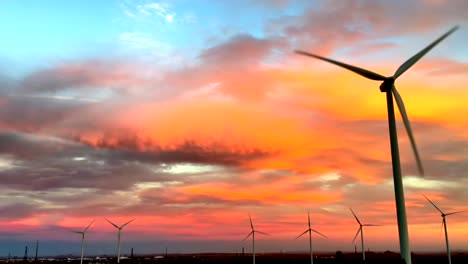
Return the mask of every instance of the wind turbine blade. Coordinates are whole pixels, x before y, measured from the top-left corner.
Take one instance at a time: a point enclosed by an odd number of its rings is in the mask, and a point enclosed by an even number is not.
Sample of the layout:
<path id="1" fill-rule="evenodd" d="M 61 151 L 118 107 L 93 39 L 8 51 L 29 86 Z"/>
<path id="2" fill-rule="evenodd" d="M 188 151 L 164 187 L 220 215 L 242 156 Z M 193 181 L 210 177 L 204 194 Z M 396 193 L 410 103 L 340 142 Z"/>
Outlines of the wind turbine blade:
<path id="1" fill-rule="evenodd" d="M 311 227 L 310 216 L 310 212 L 308 212 L 308 224 L 309 230 Z"/>
<path id="2" fill-rule="evenodd" d="M 448 213 L 447 212 L 446 216 L 460 213 L 467 211 L 468 210 L 461 210 L 463 211 L 459 211 Z"/>
<path id="3" fill-rule="evenodd" d="M 103 218 L 115 227 L 115 228 L 119 229 L 119 227 L 115 224 L 109 220 L 105 218 Z"/>
<path id="4" fill-rule="evenodd" d="M 259 233 L 264 235 L 271 236 L 267 233 L 263 232 L 255 230 L 256 233 Z"/>
<path id="5" fill-rule="evenodd" d="M 92 224 L 94 223 L 95 219 L 93 219 L 88 226 L 84 229 L 83 233 L 87 231 Z"/>
<path id="6" fill-rule="evenodd" d="M 79 234 L 82 234 L 84 232 L 78 231 L 71 231 L 71 232 Z"/>
<path id="7" fill-rule="evenodd" d="M 362 225 L 358 218 L 352 209 L 350 208 L 351 211 L 357 222 L 361 225 Z"/>
<path id="8" fill-rule="evenodd" d="M 328 238 L 328 237 L 321 233 L 316 230 L 312 229 L 311 230 L 311 231 L 316 233 L 326 238 Z"/>
<path id="9" fill-rule="evenodd" d="M 137 218 L 135 218 L 131 220 L 121 226 L 122 229 L 124 227 L 135 220 Z"/>
<path id="10" fill-rule="evenodd" d="M 428 201 L 442 214 L 445 215 L 432 201 L 423 194 L 423 195 L 426 199 Z"/>
<path id="11" fill-rule="evenodd" d="M 253 231 L 254 229 L 254 228 L 250 214 L 249 213 L 249 217 L 251 228 Z"/>
<path id="12" fill-rule="evenodd" d="M 253 231 L 252 231 L 241 241 L 244 241 L 248 238 L 253 234 Z"/>
<path id="13" fill-rule="evenodd" d="M 337 61 L 320 56 L 307 52 L 299 50 L 295 50 L 295 54 L 296 53 L 307 56 L 316 58 L 336 65 L 349 70 L 355 73 L 372 80 L 378 80 L 383 81 L 387 78 L 386 77 L 368 70 L 351 65 L 347 64 Z"/>
<path id="14" fill-rule="evenodd" d="M 356 238 L 360 232 L 362 228 L 363 227 L 359 227 L 359 228 L 352 241 L 353 244 Z"/>
<path id="15" fill-rule="evenodd" d="M 411 145 L 417 164 L 418 170 L 421 176 L 424 176 L 424 170 L 422 164 L 416 144 L 415 139 L 414 139 L 411 127 L 406 111 L 403 101 L 395 86 L 393 84 L 392 89 L 392 91 L 395 97 L 396 102 L 403 120 L 404 125 L 410 140 Z"/>
<path id="16" fill-rule="evenodd" d="M 411 67 L 436 45 L 451 34 L 458 29 L 458 26 L 455 26 L 443 35 L 437 39 L 425 48 L 413 56 L 405 62 L 398 68 L 393 77 L 396 79 L 397 78 Z"/>
<path id="17" fill-rule="evenodd" d="M 305 231 L 301 234 L 294 239 L 297 239 L 305 234 L 309 232 L 309 229 Z"/>

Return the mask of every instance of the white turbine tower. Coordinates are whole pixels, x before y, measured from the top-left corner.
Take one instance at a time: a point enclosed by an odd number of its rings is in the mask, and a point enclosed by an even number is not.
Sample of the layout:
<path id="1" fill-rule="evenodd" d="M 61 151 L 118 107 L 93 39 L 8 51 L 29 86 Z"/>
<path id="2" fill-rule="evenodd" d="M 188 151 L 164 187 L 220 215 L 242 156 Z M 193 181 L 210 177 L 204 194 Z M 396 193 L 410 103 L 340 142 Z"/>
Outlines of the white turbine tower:
<path id="1" fill-rule="evenodd" d="M 296 237 L 296 239 L 304 235 L 304 234 L 309 233 L 309 244 L 310 252 L 311 264 L 313 264 L 313 257 L 312 240 L 312 232 L 316 232 L 315 233 L 320 235 L 326 238 L 328 237 L 315 230 L 311 228 L 310 216 L 310 212 L 308 212 L 308 229 L 303 232 L 303 233 Z"/>
<path id="2" fill-rule="evenodd" d="M 423 195 L 429 203 L 430 203 L 441 213 L 442 219 L 442 226 L 444 229 L 446 245 L 446 249 L 448 257 L 448 263 L 451 264 L 451 256 L 449 243 L 448 236 L 446 220 L 446 216 L 447 216 L 459 213 L 466 211 L 467 210 L 453 212 L 445 214 L 442 210 L 441 210 L 428 198 L 424 195 Z"/>
<path id="3" fill-rule="evenodd" d="M 244 241 L 251 236 L 252 236 L 252 246 L 253 260 L 253 264 L 255 264 L 255 233 L 257 233 L 265 235 L 270 235 L 268 234 L 254 229 L 254 227 L 249 213 L 249 217 L 251 228 L 252 231 L 241 241 Z"/>
<path id="4" fill-rule="evenodd" d="M 82 231 L 71 231 L 78 234 L 81 234 L 81 253 L 80 264 L 84 263 L 83 262 L 84 252 L 84 250 L 85 234 L 89 228 L 93 223 L 95 220 L 94 218 L 87 227 Z"/>
<path id="5" fill-rule="evenodd" d="M 363 227 L 366 226 L 379 226 L 381 225 L 369 224 L 362 224 L 352 209 L 350 208 L 351 211 L 356 220 L 359 225 L 359 230 L 358 228 L 357 232 L 354 237 L 352 242 L 354 243 L 359 233 L 361 233 L 361 243 L 363 259 L 365 262 L 365 251 L 364 242 Z"/>
<path id="6" fill-rule="evenodd" d="M 398 144 L 393 99 L 394 97 L 401 114 L 404 125 L 412 146 L 418 169 L 420 174 L 424 175 L 422 163 L 415 142 L 410 124 L 402 98 L 396 88 L 395 83 L 396 79 L 411 67 L 436 45 L 459 28 L 456 26 L 451 29 L 405 62 L 397 69 L 393 76 L 386 77 L 377 73 L 351 65 L 310 53 L 298 50 L 294 52 L 307 56 L 322 60 L 336 65 L 351 71 L 364 77 L 372 80 L 381 81 L 380 91 L 386 93 L 387 108 L 390 139 L 392 162 L 395 195 L 399 235 L 401 257 L 405 260 L 406 264 L 411 264 L 411 258 L 408 231 L 404 193 L 400 164 Z"/>
<path id="7" fill-rule="evenodd" d="M 133 219 L 120 226 L 118 226 L 112 222 L 105 218 L 106 222 L 107 221 L 114 226 L 114 227 L 118 229 L 118 238 L 117 255 L 117 263 L 120 263 L 120 259 L 121 245 L 121 230 L 127 225 L 136 219 L 136 218 Z"/>

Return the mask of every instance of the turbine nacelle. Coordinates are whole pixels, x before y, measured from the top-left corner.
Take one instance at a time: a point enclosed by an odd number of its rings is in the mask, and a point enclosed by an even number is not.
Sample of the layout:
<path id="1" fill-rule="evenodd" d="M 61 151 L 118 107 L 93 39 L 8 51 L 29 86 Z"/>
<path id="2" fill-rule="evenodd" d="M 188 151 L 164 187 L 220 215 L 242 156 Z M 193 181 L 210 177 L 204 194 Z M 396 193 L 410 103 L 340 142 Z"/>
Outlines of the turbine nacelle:
<path id="1" fill-rule="evenodd" d="M 388 77 L 384 80 L 380 86 L 380 91 L 384 93 L 385 93 L 392 90 L 393 85 L 394 86 L 395 79 L 392 75 L 392 77 Z"/>

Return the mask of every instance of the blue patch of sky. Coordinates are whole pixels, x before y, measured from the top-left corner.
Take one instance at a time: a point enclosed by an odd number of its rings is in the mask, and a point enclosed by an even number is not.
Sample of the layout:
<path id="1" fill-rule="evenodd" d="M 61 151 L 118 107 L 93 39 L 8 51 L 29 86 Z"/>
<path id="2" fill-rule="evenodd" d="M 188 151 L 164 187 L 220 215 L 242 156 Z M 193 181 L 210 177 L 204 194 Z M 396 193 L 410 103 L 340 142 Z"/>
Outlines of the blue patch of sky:
<path id="1" fill-rule="evenodd" d="M 100 56 L 108 56 L 123 51 L 127 55 L 136 51 L 122 47 L 118 37 L 125 33 L 138 33 L 156 43 L 160 43 L 176 50 L 180 49 L 196 57 L 200 50 L 216 45 L 237 34 L 249 34 L 258 38 L 265 38 L 265 24 L 270 19 L 277 19 L 284 16 L 292 16 L 302 13 L 306 3 L 302 1 L 292 1 L 286 6 L 276 6 L 260 1 L 241 0 L 237 1 L 222 1 L 200 0 L 196 1 L 176 0 L 164 2 L 141 0 L 136 1 L 124 0 L 105 0 L 95 1 L 91 0 L 73 1 L 51 0 L 46 2 L 38 0 L 23 1 L 5 0 L 0 2 L 0 31 L 2 38 L 0 45 L 0 60 L 21 64 L 22 70 L 37 67 L 45 67 L 58 61 L 78 59 L 85 57 Z M 128 7 L 135 15 L 138 7 L 153 3 L 163 4 L 167 9 L 168 14 L 175 16 L 171 23 L 162 17 L 155 15 L 148 17 L 130 18 L 121 7 Z"/>
<path id="2" fill-rule="evenodd" d="M 0 2 L 0 29 L 3 36 L 6 37 L 1 43 L 2 50 L 7 50 L 11 53 L 21 55 L 26 53 L 55 54 L 79 49 L 81 45 L 88 44 L 97 44 L 106 42 L 113 31 L 111 21 L 113 10 L 105 5 L 106 1 L 63 1 L 53 0 L 45 2 L 43 1 L 32 0 L 27 2 L 7 0 Z"/>
<path id="3" fill-rule="evenodd" d="M 166 2 L 153 2 L 145 0 L 137 1 L 122 1 L 120 5 L 123 17 L 120 21 L 122 26 L 122 33 L 134 33 L 147 38 L 150 42 L 167 47 L 173 51 L 180 52 L 192 59 L 196 59 L 202 50 L 222 43 L 238 34 L 248 34 L 258 38 L 265 38 L 265 24 L 271 19 L 275 19 L 285 16 L 297 15 L 302 12 L 304 8 L 300 1 L 292 2 L 287 6 L 278 7 L 248 0 L 232 1 L 222 1 L 200 0 L 196 1 L 178 0 Z M 156 14 L 155 10 L 147 9 L 148 13 L 140 10 L 145 7 L 155 3 L 162 5 L 167 13 L 174 15 L 172 22 L 167 21 L 163 16 Z"/>
<path id="4" fill-rule="evenodd" d="M 76 1 L 66 1 L 56 0 L 42 1 L 38 0 L 22 1 L 6 0 L 0 2 L 0 31 L 2 38 L 0 45 L 0 57 L 12 62 L 20 63 L 27 68 L 34 65 L 43 65 L 58 58 L 63 59 L 75 58 L 90 54 L 99 54 L 109 49 L 112 45 L 112 36 L 117 32 L 112 19 L 117 9 L 113 8 L 112 1 L 94 1 L 90 0 Z"/>

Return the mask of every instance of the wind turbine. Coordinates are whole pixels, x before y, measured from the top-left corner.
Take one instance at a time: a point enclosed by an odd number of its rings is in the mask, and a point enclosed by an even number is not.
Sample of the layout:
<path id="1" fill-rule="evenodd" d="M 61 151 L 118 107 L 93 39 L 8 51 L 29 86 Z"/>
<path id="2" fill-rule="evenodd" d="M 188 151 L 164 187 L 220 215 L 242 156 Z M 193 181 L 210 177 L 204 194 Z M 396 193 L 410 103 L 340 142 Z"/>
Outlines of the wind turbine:
<path id="1" fill-rule="evenodd" d="M 442 219 L 442 225 L 444 229 L 445 234 L 446 248 L 447 253 L 448 257 L 448 263 L 451 264 L 451 256 L 449 243 L 447 230 L 446 219 L 445 217 L 451 215 L 459 213 L 466 211 L 467 210 L 453 212 L 445 214 L 442 210 L 441 210 L 428 198 L 424 195 L 423 195 L 429 203 L 430 203 L 441 213 Z"/>
<path id="2" fill-rule="evenodd" d="M 121 230 L 127 225 L 136 219 L 136 218 L 133 219 L 120 226 L 118 226 L 112 222 L 105 218 L 106 222 L 107 221 L 114 226 L 114 227 L 118 229 L 118 246 L 117 259 L 117 263 L 121 262 L 120 261 L 121 243 Z"/>
<path id="3" fill-rule="evenodd" d="M 411 260 L 407 221 L 403 186 L 401 173 L 397 135 L 393 99 L 394 97 L 402 117 L 403 122 L 410 140 L 415 157 L 419 173 L 424 176 L 423 167 L 416 145 L 403 101 L 395 86 L 396 79 L 411 67 L 436 45 L 459 28 L 455 26 L 436 40 L 402 64 L 396 71 L 393 76 L 386 77 L 371 71 L 324 57 L 300 50 L 295 50 L 296 53 L 322 60 L 339 66 L 369 79 L 383 82 L 380 86 L 380 91 L 386 93 L 387 108 L 391 150 L 394 186 L 397 214 L 401 257 L 405 259 L 406 264 L 411 264 Z"/>
<path id="4" fill-rule="evenodd" d="M 312 241 L 312 232 L 314 232 L 326 238 L 328 237 L 324 235 L 317 231 L 313 229 L 311 229 L 310 216 L 310 212 L 308 212 L 308 229 L 303 232 L 303 233 L 296 237 L 296 239 L 302 236 L 307 233 L 309 233 L 309 242 L 310 252 L 311 264 L 313 264 L 313 258 Z"/>
<path id="5" fill-rule="evenodd" d="M 355 235 L 352 242 L 354 243 L 359 233 L 361 233 L 361 243 L 362 249 L 363 259 L 365 262 L 365 253 L 364 242 L 363 227 L 366 226 L 379 226 L 381 225 L 369 224 L 362 224 L 352 209 L 350 208 L 351 211 L 357 222 L 360 226 Z"/>
<path id="6" fill-rule="evenodd" d="M 83 262 L 84 252 L 84 246 L 85 234 L 89 228 L 93 223 L 96 220 L 94 219 L 93 219 L 86 228 L 82 231 L 73 231 L 74 233 L 81 234 L 82 239 L 81 240 L 81 253 L 80 264 L 84 263 Z M 36 251 L 36 259 L 37 257 L 37 249 Z"/>
<path id="7" fill-rule="evenodd" d="M 255 233 L 257 233 L 265 235 L 270 235 L 268 234 L 254 229 L 254 227 L 249 213 L 249 217 L 251 228 L 252 231 L 241 241 L 244 241 L 251 236 L 252 236 L 252 244 L 253 260 L 253 264 L 255 264 Z"/>

